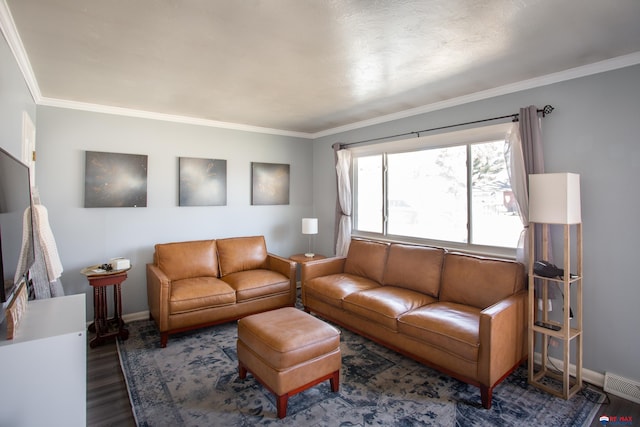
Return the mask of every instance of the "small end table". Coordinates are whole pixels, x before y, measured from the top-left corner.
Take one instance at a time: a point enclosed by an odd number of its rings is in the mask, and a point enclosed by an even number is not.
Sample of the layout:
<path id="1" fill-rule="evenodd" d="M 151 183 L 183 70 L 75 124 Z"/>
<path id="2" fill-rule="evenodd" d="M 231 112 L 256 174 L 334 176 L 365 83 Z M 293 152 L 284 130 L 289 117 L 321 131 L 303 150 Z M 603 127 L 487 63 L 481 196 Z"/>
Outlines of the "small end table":
<path id="1" fill-rule="evenodd" d="M 302 265 L 316 260 L 326 259 L 326 256 L 320 254 L 316 254 L 312 257 L 308 257 L 303 253 L 301 254 L 295 254 L 290 256 L 289 259 L 296 262 L 296 280 L 298 283 L 301 278 L 301 268 L 298 267 L 298 264 Z M 300 286 L 299 282 L 297 286 Z"/>
<path id="2" fill-rule="evenodd" d="M 319 254 L 314 254 L 314 256 L 312 257 L 308 257 L 304 255 L 306 254 L 294 254 L 296 255 L 292 255 L 288 258 L 298 263 L 304 264 L 304 263 L 313 261 L 317 260 L 326 259 L 327 257 L 323 255 Z"/>
<path id="3" fill-rule="evenodd" d="M 110 338 L 118 337 L 124 340 L 128 339 L 129 333 L 122 318 L 121 285 L 127 278 L 127 273 L 130 267 L 126 269 L 107 271 L 100 269 L 98 265 L 84 268 L 81 273 L 86 276 L 94 292 L 94 322 L 87 328 L 91 332 L 95 332 L 96 336 L 89 343 L 91 348 L 93 348 Z M 108 306 L 106 288 L 113 285 L 114 317 L 108 320 Z"/>

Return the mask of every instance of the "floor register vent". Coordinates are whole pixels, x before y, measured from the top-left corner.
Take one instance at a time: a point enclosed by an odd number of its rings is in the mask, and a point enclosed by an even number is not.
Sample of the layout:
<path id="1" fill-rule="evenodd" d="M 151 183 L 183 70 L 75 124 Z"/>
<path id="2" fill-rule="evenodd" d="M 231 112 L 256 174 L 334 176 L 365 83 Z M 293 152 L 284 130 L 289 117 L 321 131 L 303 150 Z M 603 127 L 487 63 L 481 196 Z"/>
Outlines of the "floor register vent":
<path id="1" fill-rule="evenodd" d="M 605 374 L 603 390 L 607 392 L 640 404 L 640 383 L 617 375 L 606 372 Z"/>

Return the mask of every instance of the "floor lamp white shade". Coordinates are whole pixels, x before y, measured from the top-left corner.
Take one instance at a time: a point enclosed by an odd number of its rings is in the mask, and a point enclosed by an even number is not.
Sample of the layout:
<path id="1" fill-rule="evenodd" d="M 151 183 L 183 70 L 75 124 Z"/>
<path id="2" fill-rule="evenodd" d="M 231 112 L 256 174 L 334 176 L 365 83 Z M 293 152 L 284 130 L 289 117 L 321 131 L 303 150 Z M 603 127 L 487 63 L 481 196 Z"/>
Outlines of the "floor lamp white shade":
<path id="1" fill-rule="evenodd" d="M 302 218 L 302 234 L 309 235 L 309 249 L 305 256 L 311 258 L 315 255 L 311 250 L 311 240 L 313 235 L 318 233 L 318 218 Z"/>
<path id="2" fill-rule="evenodd" d="M 579 174 L 569 173 L 545 173 L 543 174 L 533 174 L 529 175 L 529 221 L 535 223 L 558 224 L 576 224 L 581 223 L 580 178 Z"/>

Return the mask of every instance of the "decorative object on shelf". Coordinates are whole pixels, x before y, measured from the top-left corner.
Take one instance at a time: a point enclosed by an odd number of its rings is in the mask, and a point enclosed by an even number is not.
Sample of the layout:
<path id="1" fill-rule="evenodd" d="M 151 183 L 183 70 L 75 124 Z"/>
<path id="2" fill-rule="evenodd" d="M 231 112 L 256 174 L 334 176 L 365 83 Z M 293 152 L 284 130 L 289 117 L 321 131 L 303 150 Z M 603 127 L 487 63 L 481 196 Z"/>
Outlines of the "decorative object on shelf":
<path id="1" fill-rule="evenodd" d="M 307 253 L 305 253 L 305 257 L 311 258 L 315 255 L 312 251 L 312 236 L 318 233 L 318 218 L 302 218 L 302 234 L 308 235 L 309 243 L 309 248 Z"/>
<path id="2" fill-rule="evenodd" d="M 261 163 L 251 162 L 252 172 L 252 205 L 289 205 L 290 176 L 290 164 Z"/>
<path id="3" fill-rule="evenodd" d="M 115 207 L 147 207 L 147 155 L 141 155 L 86 151 L 85 158 L 85 193 L 84 208 Z"/>
<path id="4" fill-rule="evenodd" d="M 582 242 L 582 226 L 580 200 L 580 180 L 578 174 L 568 173 L 529 174 L 529 247 L 529 330 L 528 334 L 529 348 L 528 377 L 529 383 L 553 395 L 567 399 L 577 393 L 582 387 L 582 295 L 583 259 Z M 542 267 L 554 266 L 554 272 L 548 273 L 549 268 L 540 268 L 541 261 L 535 261 L 536 253 L 536 245 L 541 245 L 541 256 L 543 260 L 549 259 L 549 237 L 548 228 L 550 224 L 561 225 L 563 229 L 563 263 L 561 268 L 549 264 Z M 535 302 L 538 297 L 547 300 L 549 284 L 556 284 L 561 287 L 564 300 L 562 313 L 553 320 L 549 314 L 549 307 L 544 303 L 537 309 Z M 560 367 L 556 367 L 549 362 L 548 346 L 554 339 L 561 344 L 562 356 Z M 534 238 L 537 226 L 542 226 L 542 242 L 536 242 Z M 575 366 L 575 376 L 570 375 L 570 353 L 574 354 Z M 540 339 L 540 358 L 535 357 L 536 343 Z M 538 291 L 542 295 L 536 295 L 536 283 L 540 284 Z M 573 258 L 571 251 L 572 247 L 577 250 Z M 575 228 L 574 241 L 572 241 L 572 228 Z M 572 257 L 575 263 L 572 270 Z M 574 306 L 572 310 L 572 293 Z M 571 347 L 574 343 L 573 353 Z"/>
<path id="5" fill-rule="evenodd" d="M 198 158 L 193 158 L 179 157 L 179 206 L 225 206 L 227 203 L 227 161 L 225 160 Z"/>
<path id="6" fill-rule="evenodd" d="M 122 257 L 115 257 L 117 258 L 112 258 L 109 262 L 110 271 L 111 270 L 119 270 L 128 269 L 131 267 L 130 260 L 126 258 Z"/>

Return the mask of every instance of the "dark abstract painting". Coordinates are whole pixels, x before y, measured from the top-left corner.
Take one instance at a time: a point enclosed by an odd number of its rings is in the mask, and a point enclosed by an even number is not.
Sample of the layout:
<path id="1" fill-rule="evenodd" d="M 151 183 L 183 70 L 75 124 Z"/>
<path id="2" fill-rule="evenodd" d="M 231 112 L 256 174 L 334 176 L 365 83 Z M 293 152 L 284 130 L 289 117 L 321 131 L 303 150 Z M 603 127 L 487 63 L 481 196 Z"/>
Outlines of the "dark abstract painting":
<path id="1" fill-rule="evenodd" d="M 147 155 L 140 155 L 86 151 L 85 162 L 85 195 L 84 206 L 88 208 L 111 207 L 147 207 Z"/>
<path id="2" fill-rule="evenodd" d="M 194 158 L 187 158 L 181 157 L 179 160 L 179 206 L 225 206 L 227 202 L 227 190 L 226 186 L 227 164 L 226 160 Z"/>
<path id="3" fill-rule="evenodd" d="M 289 204 L 290 174 L 290 165 L 286 164 L 260 163 L 252 162 L 252 205 L 285 205 Z"/>

